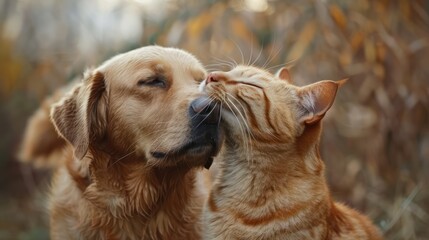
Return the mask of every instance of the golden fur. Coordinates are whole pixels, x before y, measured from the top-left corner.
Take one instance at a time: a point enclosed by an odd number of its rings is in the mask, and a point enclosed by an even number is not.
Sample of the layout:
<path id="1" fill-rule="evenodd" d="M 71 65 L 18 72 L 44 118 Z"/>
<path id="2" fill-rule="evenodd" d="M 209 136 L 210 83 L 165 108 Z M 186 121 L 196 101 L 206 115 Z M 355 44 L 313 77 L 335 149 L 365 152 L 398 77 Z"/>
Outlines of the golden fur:
<path id="1" fill-rule="evenodd" d="M 261 69 L 245 66 L 239 66 L 228 72 L 212 72 L 200 86 L 208 95 L 223 105 L 222 116 L 226 137 L 224 148 L 221 154 L 220 173 L 212 189 L 204 209 L 204 239 L 381 239 L 380 233 L 365 216 L 341 204 L 332 201 L 325 179 L 324 165 L 319 153 L 319 141 L 321 130 L 321 120 L 334 101 L 338 86 L 344 82 L 323 81 L 303 87 L 297 87 L 286 81 L 290 78 L 287 70 L 283 69 L 275 76 Z"/>
<path id="2" fill-rule="evenodd" d="M 57 138 L 52 126 L 47 121 L 47 112 L 52 102 L 59 99 L 58 95 L 53 96 L 32 119 L 29 124 L 21 153 L 22 159 L 53 157 L 60 166 L 55 170 L 49 199 L 50 229 L 52 239 L 198 239 L 200 235 L 199 219 L 206 190 L 199 186 L 202 179 L 198 170 L 205 162 L 206 156 L 201 153 L 177 154 L 173 157 L 166 156 L 162 159 L 155 157 L 154 152 L 169 152 L 180 147 L 188 141 L 190 132 L 188 108 L 191 101 L 201 95 L 198 90 L 198 83 L 205 78 L 206 73 L 200 62 L 188 53 L 177 49 L 148 46 L 113 57 L 96 69 L 87 71 L 82 82 L 78 83 L 64 96 L 52 107 L 51 118 L 57 131 L 67 142 Z M 43 141 L 43 132 L 51 136 L 45 148 L 39 147 L 39 142 Z"/>
<path id="3" fill-rule="evenodd" d="M 43 101 L 41 105 L 31 117 L 28 121 L 19 153 L 18 157 L 22 162 L 29 163 L 36 167 L 45 168 L 53 168 L 62 164 L 60 160 L 63 154 L 63 150 L 66 145 L 66 140 L 59 136 L 55 128 L 50 119 L 50 112 L 52 104 L 60 100 L 69 89 L 77 83 L 74 81 L 69 85 L 57 90 L 50 96 Z"/>

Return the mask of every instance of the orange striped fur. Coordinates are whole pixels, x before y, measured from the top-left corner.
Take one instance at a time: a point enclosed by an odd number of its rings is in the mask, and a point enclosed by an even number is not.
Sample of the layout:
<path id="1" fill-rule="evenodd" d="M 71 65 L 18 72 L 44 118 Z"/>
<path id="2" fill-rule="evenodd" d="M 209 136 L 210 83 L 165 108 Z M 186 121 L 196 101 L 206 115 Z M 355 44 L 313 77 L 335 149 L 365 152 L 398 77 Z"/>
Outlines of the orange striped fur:
<path id="1" fill-rule="evenodd" d="M 220 172 L 213 186 L 205 205 L 203 216 L 204 239 L 382 239 L 381 234 L 368 218 L 354 210 L 332 200 L 325 178 L 324 164 L 319 153 L 319 140 L 321 132 L 321 120 L 333 102 L 338 88 L 343 82 L 323 81 L 303 87 L 297 87 L 290 83 L 290 75 L 284 68 L 275 76 L 261 69 L 247 66 L 239 66 L 228 72 L 212 72 L 201 85 L 201 89 L 214 99 L 222 104 L 222 122 L 226 136 L 224 148 L 220 156 Z"/>

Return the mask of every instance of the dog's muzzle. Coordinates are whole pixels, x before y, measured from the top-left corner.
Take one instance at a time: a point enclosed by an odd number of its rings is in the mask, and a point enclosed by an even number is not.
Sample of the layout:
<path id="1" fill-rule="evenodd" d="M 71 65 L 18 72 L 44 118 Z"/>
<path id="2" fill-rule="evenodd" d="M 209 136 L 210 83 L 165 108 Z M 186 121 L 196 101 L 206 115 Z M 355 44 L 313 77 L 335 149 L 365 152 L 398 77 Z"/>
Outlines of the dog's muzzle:
<path id="1" fill-rule="evenodd" d="M 202 147 L 207 146 L 211 146 L 210 151 L 206 154 L 208 154 L 205 166 L 208 169 L 211 165 L 213 161 L 213 157 L 218 153 L 221 144 L 220 129 L 219 130 L 220 114 L 221 109 L 219 103 L 209 99 L 207 96 L 203 96 L 196 99 L 192 101 L 190 105 L 189 112 L 191 120 L 191 137 L 196 144 Z"/>
<path id="2" fill-rule="evenodd" d="M 219 103 L 209 99 L 210 98 L 203 96 L 205 97 L 202 97 L 198 98 L 191 102 L 190 106 L 190 110 L 191 116 L 195 116 L 196 119 L 199 124 L 218 124 L 220 119 L 220 105 Z"/>
<path id="3" fill-rule="evenodd" d="M 216 156 L 220 149 L 223 137 L 223 133 L 221 130 L 219 125 L 220 121 L 220 113 L 221 109 L 219 103 L 211 101 L 208 97 L 200 97 L 190 103 L 188 113 L 189 111 L 190 126 L 191 132 L 185 144 L 174 150 L 167 152 L 151 152 L 152 156 L 159 159 L 169 160 L 177 159 L 183 157 L 196 164 L 199 165 L 203 164 L 205 168 L 209 169 L 213 161 L 213 157 Z"/>

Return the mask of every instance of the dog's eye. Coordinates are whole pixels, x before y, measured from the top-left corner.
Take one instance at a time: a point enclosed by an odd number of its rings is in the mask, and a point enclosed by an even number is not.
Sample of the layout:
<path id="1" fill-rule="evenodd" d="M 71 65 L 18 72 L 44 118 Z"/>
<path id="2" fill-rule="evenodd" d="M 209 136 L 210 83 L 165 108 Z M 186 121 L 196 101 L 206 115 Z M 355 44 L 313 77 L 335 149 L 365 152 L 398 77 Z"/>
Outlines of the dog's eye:
<path id="1" fill-rule="evenodd" d="M 160 76 L 154 76 L 146 79 L 139 80 L 137 83 L 138 86 L 147 86 L 156 87 L 165 88 L 166 86 L 166 82 L 164 78 Z"/>

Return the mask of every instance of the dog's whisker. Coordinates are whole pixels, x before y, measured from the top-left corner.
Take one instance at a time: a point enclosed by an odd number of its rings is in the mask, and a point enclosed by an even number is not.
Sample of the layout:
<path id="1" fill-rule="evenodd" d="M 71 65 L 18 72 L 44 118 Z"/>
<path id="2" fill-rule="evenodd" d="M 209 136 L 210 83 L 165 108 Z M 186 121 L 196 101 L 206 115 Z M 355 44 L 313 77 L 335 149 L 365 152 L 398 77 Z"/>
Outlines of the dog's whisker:
<path id="1" fill-rule="evenodd" d="M 165 135 L 165 131 L 164 134 L 160 134 L 153 142 L 150 148 L 151 149 L 152 149 L 151 151 L 155 152 L 159 150 L 159 146 L 160 147 L 167 141 Z M 163 140 L 158 142 L 159 139 L 163 139 Z M 156 146 L 155 144 L 156 142 Z"/>
<path id="2" fill-rule="evenodd" d="M 133 151 L 128 153 L 116 160 L 110 165 L 107 167 L 110 168 L 117 163 L 127 157 L 136 152 L 136 150 Z"/>

